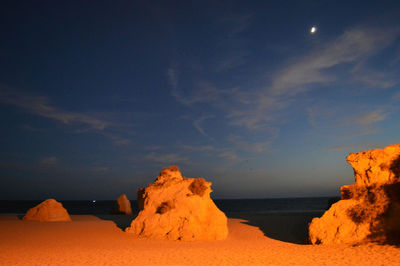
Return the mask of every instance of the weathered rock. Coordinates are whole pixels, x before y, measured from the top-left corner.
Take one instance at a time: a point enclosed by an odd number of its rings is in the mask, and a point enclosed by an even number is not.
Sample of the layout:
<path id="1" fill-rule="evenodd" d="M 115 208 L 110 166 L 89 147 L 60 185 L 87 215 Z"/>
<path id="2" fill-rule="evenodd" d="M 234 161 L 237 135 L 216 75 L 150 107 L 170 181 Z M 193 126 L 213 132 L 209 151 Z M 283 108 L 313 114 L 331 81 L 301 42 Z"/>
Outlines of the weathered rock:
<path id="1" fill-rule="evenodd" d="M 178 167 L 172 166 L 169 168 L 164 168 L 154 183 L 143 189 L 139 189 L 138 194 L 138 203 L 140 211 L 136 219 L 132 221 L 131 226 L 126 229 L 126 232 L 149 238 L 190 241 L 195 240 L 221 240 L 226 238 L 228 234 L 227 222 L 227 218 L 224 213 L 220 211 L 209 196 L 212 191 L 210 187 L 211 183 L 206 181 L 202 178 L 190 178 L 182 177 Z"/>
<path id="2" fill-rule="evenodd" d="M 341 187 L 341 192 L 342 200 L 336 203 L 320 218 L 314 218 L 309 227 L 309 235 L 311 244 L 346 243 L 379 242 L 386 243 L 400 242 L 400 144 L 387 146 L 385 149 L 379 149 L 364 151 L 357 153 L 352 153 L 346 158 L 348 163 L 354 168 L 355 184 L 347 185 Z"/>
<path id="3" fill-rule="evenodd" d="M 118 211 L 119 213 L 123 213 L 128 215 L 132 215 L 132 211 L 131 204 L 126 195 L 127 194 L 122 194 L 117 200 L 118 207 Z"/>
<path id="4" fill-rule="evenodd" d="M 390 145 L 383 149 L 379 149 L 364 151 L 357 153 L 351 153 L 346 159 L 349 164 L 354 168 L 355 184 L 358 186 L 367 186 L 383 184 L 387 184 L 395 182 L 399 182 L 400 170 L 400 144 L 395 145 Z"/>
<path id="5" fill-rule="evenodd" d="M 53 222 L 68 221 L 72 221 L 67 211 L 60 202 L 58 202 L 54 199 L 48 199 L 34 207 L 28 210 L 26 214 L 23 218 L 23 220 L 28 221 L 40 221 Z"/>

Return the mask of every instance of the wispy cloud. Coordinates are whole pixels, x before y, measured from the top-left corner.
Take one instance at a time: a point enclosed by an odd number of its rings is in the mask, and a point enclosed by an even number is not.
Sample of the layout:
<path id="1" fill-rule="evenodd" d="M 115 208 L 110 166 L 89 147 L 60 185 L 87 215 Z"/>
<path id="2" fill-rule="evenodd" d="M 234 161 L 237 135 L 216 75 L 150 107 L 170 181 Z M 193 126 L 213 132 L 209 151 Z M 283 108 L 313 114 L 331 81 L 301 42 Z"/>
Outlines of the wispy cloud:
<path id="1" fill-rule="evenodd" d="M 179 79 L 178 70 L 172 67 L 168 69 L 167 73 L 169 80 L 170 84 L 172 87 L 171 95 L 180 103 L 189 107 L 195 104 L 202 103 L 214 103 L 218 101 L 224 93 L 225 94 L 229 92 L 225 90 L 220 90 L 215 87 L 212 83 L 204 81 L 200 81 L 193 84 L 193 90 L 190 94 L 186 95 L 182 93 L 179 89 Z"/>
<path id="2" fill-rule="evenodd" d="M 231 114 L 235 124 L 242 124 L 250 129 L 259 128 L 274 120 L 277 110 L 281 110 L 291 105 L 297 95 L 315 89 L 315 85 L 326 85 L 338 80 L 339 76 L 335 72 L 334 67 L 346 64 L 357 63 L 362 60 L 363 61 L 392 44 L 394 40 L 399 37 L 400 29 L 381 29 L 353 28 L 345 32 L 336 39 L 313 51 L 302 57 L 290 61 L 280 70 L 276 72 L 271 81 L 271 85 L 266 87 L 257 97 L 257 103 L 252 111 L 243 112 L 239 115 Z M 391 86 L 392 82 L 383 83 L 384 75 L 379 77 L 382 82 L 380 85 Z M 251 118 L 251 122 L 243 123 L 247 118 Z M 346 78 L 351 81 L 351 76 Z"/>
<path id="3" fill-rule="evenodd" d="M 339 105 L 335 102 L 331 103 L 327 102 L 322 102 L 317 105 L 312 106 L 307 108 L 308 119 L 311 126 L 315 128 L 322 127 L 350 127 L 363 128 L 374 125 L 389 118 L 393 108 L 391 104 L 388 104 L 384 106 L 374 105 L 355 104 L 351 102 Z"/>
<path id="4" fill-rule="evenodd" d="M 225 72 L 234 69 L 243 65 L 246 63 L 246 57 L 249 53 L 246 51 L 239 51 L 241 52 L 236 51 L 236 53 L 232 52 L 233 53 L 227 53 L 227 55 L 223 58 L 218 60 L 215 65 L 214 67 L 216 72 Z"/>
<path id="5" fill-rule="evenodd" d="M 380 89 L 385 89 L 390 88 L 394 86 L 398 83 L 399 78 L 397 77 L 398 73 L 396 74 L 384 72 L 378 70 L 374 70 L 370 68 L 366 68 L 363 64 L 357 64 L 352 71 L 353 81 L 364 84 L 368 87 Z"/>
<path id="6" fill-rule="evenodd" d="M 150 145 L 143 148 L 146 150 L 155 151 L 163 150 L 165 147 L 160 145 Z"/>
<path id="7" fill-rule="evenodd" d="M 240 158 L 236 152 L 232 150 L 222 150 L 222 151 L 218 153 L 218 156 L 230 162 L 237 162 L 242 160 L 244 159 Z"/>
<path id="8" fill-rule="evenodd" d="M 18 92 L 5 89 L 6 88 L 0 88 L 0 102 L 4 104 L 17 107 L 22 109 L 26 111 L 27 113 L 51 119 L 64 124 L 74 124 L 83 125 L 95 130 L 102 131 L 108 126 L 107 122 L 89 115 L 81 113 L 68 111 L 52 106 L 47 98 L 42 96 L 33 96 Z"/>
<path id="9" fill-rule="evenodd" d="M 180 150 L 192 153 L 197 153 L 195 154 L 205 156 L 207 157 L 220 158 L 228 162 L 229 163 L 235 163 L 244 160 L 244 158 L 240 157 L 234 149 L 230 147 L 218 147 L 210 145 L 197 146 L 193 145 L 181 145 Z"/>
<path id="10" fill-rule="evenodd" d="M 377 134 L 381 132 L 379 127 L 372 125 L 373 126 L 368 126 L 359 128 L 357 132 L 349 134 L 347 135 L 352 138 L 357 137 L 365 136 L 368 135 L 372 135 Z"/>
<path id="11" fill-rule="evenodd" d="M 276 73 L 272 80 L 271 87 L 267 87 L 264 95 L 260 97 L 259 104 L 259 109 L 264 110 L 271 110 L 275 109 L 275 105 L 279 105 L 282 109 L 291 104 L 291 100 L 297 95 L 308 91 L 315 88 L 315 85 L 323 85 L 330 84 L 343 77 L 336 74 L 334 67 L 347 64 L 357 64 L 353 69 L 353 75 L 349 77 L 345 77 L 345 80 L 350 81 L 356 79 L 370 85 L 378 86 L 387 88 L 394 85 L 394 81 L 387 79 L 387 74 L 369 69 L 361 68 L 360 62 L 364 62 L 370 57 L 392 44 L 399 37 L 400 29 L 394 28 L 385 30 L 373 28 L 354 28 L 346 31 L 340 36 L 319 49 L 311 51 L 309 54 L 289 62 L 289 64 Z M 375 82 L 369 79 L 366 72 L 373 73 L 376 77 Z M 260 117 L 260 121 L 266 120 Z"/>
<path id="12" fill-rule="evenodd" d="M 173 88 L 177 88 L 179 79 L 179 74 L 176 65 L 172 65 L 167 71 L 167 76 L 171 85 Z"/>
<path id="13" fill-rule="evenodd" d="M 101 166 L 95 166 L 97 167 L 92 167 L 91 170 L 95 173 L 105 173 L 109 171 L 109 167 Z"/>
<path id="14" fill-rule="evenodd" d="M 183 156 L 177 153 L 168 153 L 164 154 L 160 153 L 156 153 L 152 152 L 144 156 L 144 160 L 161 164 L 169 165 L 174 164 L 184 163 L 188 163 L 189 159 L 187 157 L 183 157 Z"/>
<path id="15" fill-rule="evenodd" d="M 341 36 L 331 42 L 327 43 L 324 47 L 313 51 L 301 58 L 295 60 L 276 74 L 272 82 L 272 86 L 270 90 L 273 95 L 295 95 L 310 89 L 307 85 L 319 83 L 328 83 L 337 79 L 332 72 L 323 72 L 335 66 L 360 60 L 371 56 L 390 45 L 399 35 L 400 29 L 380 29 L 354 28 L 344 32 Z"/>
<path id="16" fill-rule="evenodd" d="M 387 118 L 387 114 L 386 114 L 381 110 L 374 110 L 376 111 L 372 111 L 361 114 L 353 117 L 353 120 L 356 124 L 364 126 L 368 126 L 385 120 Z"/>
<path id="17" fill-rule="evenodd" d="M 119 138 L 120 139 L 115 139 L 113 142 L 114 145 L 119 146 L 126 146 L 132 143 L 133 142 L 129 139 Z"/>
<path id="18" fill-rule="evenodd" d="M 392 100 L 398 102 L 396 101 L 400 101 L 400 92 L 398 92 L 394 94 L 393 93 Z"/>
<path id="19" fill-rule="evenodd" d="M 219 22 L 228 26 L 228 28 L 227 37 L 230 38 L 234 37 L 236 35 L 241 33 L 247 29 L 250 25 L 253 19 L 253 15 L 248 13 L 244 13 L 240 14 L 230 13 L 223 17 L 219 18 Z"/>
<path id="20" fill-rule="evenodd" d="M 187 145 L 182 145 L 180 148 L 180 149 L 191 152 L 212 152 L 216 150 L 216 148 L 214 146 L 210 145 L 197 146 Z"/>
<path id="21" fill-rule="evenodd" d="M 272 141 L 271 139 L 267 141 L 259 142 L 251 142 L 243 140 L 243 137 L 231 135 L 226 139 L 234 145 L 235 149 L 246 152 L 251 153 L 258 154 L 267 151 Z"/>
<path id="22" fill-rule="evenodd" d="M 390 88 L 398 82 L 394 74 L 376 70 L 367 64 L 369 60 L 395 42 L 400 35 L 400 28 L 380 28 L 354 27 L 347 30 L 337 37 L 319 44 L 305 54 L 288 60 L 272 74 L 253 76 L 254 80 L 244 82 L 239 86 L 229 89 L 216 86 L 219 82 L 206 81 L 196 82 L 196 73 L 193 72 L 188 82 L 186 75 L 181 77 L 185 82 L 192 85 L 183 90 L 183 84 L 176 73 L 180 73 L 176 65 L 167 71 L 172 89 L 172 95 L 178 102 L 191 108 L 207 104 L 216 110 L 222 112 L 227 119 L 228 125 L 246 129 L 250 131 L 260 130 L 273 132 L 293 105 L 302 97 L 313 97 L 308 93 L 314 90 L 322 90 L 338 82 L 342 85 L 354 86 L 354 81 L 369 87 L 384 88 Z M 388 115 L 386 111 L 377 111 L 361 115 L 354 117 L 356 125 L 363 127 L 363 132 L 372 132 L 370 126 L 386 119 Z M 310 124 L 316 126 L 315 110 L 308 109 L 309 119 Z M 200 126 L 196 128 L 201 134 L 205 135 Z M 272 133 L 268 140 L 272 140 L 277 135 Z M 337 71 L 341 68 L 347 71 Z M 204 112 L 203 117 L 209 114 Z M 252 150 L 258 150 L 254 146 Z"/>
<path id="23" fill-rule="evenodd" d="M 247 105 L 250 105 L 257 101 L 257 95 L 238 89 L 240 88 L 222 89 L 218 88 L 210 82 L 198 82 L 194 84 L 191 92 L 184 94 L 179 89 L 179 79 L 177 79 L 177 74 L 178 70 L 170 68 L 167 72 L 169 77 L 171 88 L 172 86 L 171 94 L 175 99 L 178 102 L 188 107 L 192 108 L 197 104 L 207 104 L 212 106 L 218 110 L 225 112 L 230 121 L 231 124 L 237 126 L 244 126 L 250 129 L 256 129 L 260 128 L 259 121 L 260 120 L 259 111 L 252 106 L 250 108 L 246 108 Z M 282 102 L 271 102 L 271 109 L 274 105 L 276 111 L 277 110 L 282 108 Z M 270 122 L 270 117 L 265 116 L 265 122 Z M 192 122 L 198 131 L 199 129 L 196 125 L 196 120 Z M 264 97 L 264 102 L 268 99 Z M 278 99 L 270 99 L 274 101 Z M 205 115 L 207 118 L 209 115 Z"/>
<path id="24" fill-rule="evenodd" d="M 308 107 L 310 108 L 307 108 L 308 121 L 311 126 L 313 127 L 317 127 L 317 123 L 316 120 L 317 114 L 315 106 L 314 108 L 312 107 Z"/>
<path id="25" fill-rule="evenodd" d="M 41 164 L 39 165 L 48 166 L 54 166 L 58 163 L 58 159 L 54 156 L 50 157 L 46 157 L 41 159 L 39 163 Z"/>
<path id="26" fill-rule="evenodd" d="M 128 128 L 131 127 L 130 123 L 120 123 L 102 118 L 109 116 L 109 114 L 99 114 L 96 116 L 92 114 L 76 112 L 73 112 L 54 106 L 48 98 L 44 96 L 36 96 L 16 90 L 12 90 L 2 86 L 0 89 L 0 104 L 2 104 L 19 108 L 23 110 L 28 114 L 50 119 L 57 122 L 74 127 L 74 132 L 79 133 L 96 132 L 112 140 L 113 144 L 117 146 L 125 146 L 131 143 L 130 139 L 123 137 L 118 134 L 118 131 L 128 132 L 132 131 Z M 29 131 L 40 131 L 29 125 L 23 125 L 22 129 Z"/>
<path id="27" fill-rule="evenodd" d="M 112 141 L 113 145 L 120 147 L 126 146 L 132 143 L 132 141 L 130 139 L 122 137 L 118 135 L 111 134 L 106 132 L 101 132 L 102 135 L 108 138 Z"/>
<path id="28" fill-rule="evenodd" d="M 252 53 L 245 44 L 247 43 L 246 39 L 242 34 L 250 27 L 253 20 L 253 14 L 247 13 L 234 13 L 224 10 L 225 16 L 218 16 L 216 23 L 217 27 L 220 28 L 220 33 L 216 37 L 215 56 L 213 57 L 210 69 L 218 73 L 226 73 L 229 71 L 237 69 L 247 63 L 248 59 L 247 57 Z"/>
<path id="29" fill-rule="evenodd" d="M 193 123 L 194 127 L 204 136 L 208 137 L 208 133 L 207 135 L 203 127 L 202 123 L 206 120 L 214 117 L 213 115 L 209 115 L 207 116 L 203 116 L 199 118 L 194 120 Z"/>
<path id="30" fill-rule="evenodd" d="M 307 108 L 308 120 L 314 131 L 315 129 L 325 133 L 322 134 L 332 134 L 337 137 L 339 132 L 342 137 L 349 138 L 353 138 L 368 135 L 376 134 L 380 132 L 379 123 L 389 119 L 391 114 L 393 113 L 393 106 L 390 104 L 383 106 L 378 106 L 358 104 L 354 104 L 353 102 L 343 103 L 339 105 L 335 102 L 320 102 L 319 104 Z"/>
<path id="31" fill-rule="evenodd" d="M 183 93 L 179 91 L 179 71 L 176 65 L 174 64 L 167 70 L 167 74 L 168 80 L 172 88 L 171 93 L 175 100 L 180 103 L 187 106 L 190 106 L 198 100 L 194 99 L 189 99 L 182 94 Z"/>
<path id="32" fill-rule="evenodd" d="M 340 145 L 329 147 L 328 150 L 341 152 L 346 151 L 358 152 L 359 150 L 372 149 L 381 148 L 387 145 L 382 144 L 374 144 L 362 142 L 363 143 L 356 143 Z"/>
<path id="33" fill-rule="evenodd" d="M 285 66 L 278 71 L 273 75 L 269 87 L 268 85 L 258 93 L 254 94 L 252 104 L 238 105 L 228 110 L 228 116 L 231 120 L 231 124 L 239 126 L 243 126 L 251 130 L 263 128 L 269 125 L 275 120 L 277 113 L 285 109 L 294 102 L 296 96 L 316 88 L 315 85 L 328 85 L 342 77 L 336 73 L 334 67 L 341 65 L 354 64 L 364 61 L 390 45 L 395 39 L 399 37 L 400 29 L 389 29 L 353 28 L 345 32 L 333 41 L 329 42 L 301 57 L 288 61 Z M 374 72 L 379 77 L 379 81 L 375 81 L 375 85 L 389 87 L 395 84 L 391 81 L 384 82 L 385 78 L 384 73 Z M 357 74 L 364 82 L 368 82 L 365 78 L 363 80 L 361 70 L 359 68 Z M 345 77 L 350 82 L 353 77 Z"/>
<path id="34" fill-rule="evenodd" d="M 273 141 L 257 142 L 249 142 L 238 136 L 232 136 L 232 135 L 227 138 L 227 142 L 218 146 L 214 145 L 201 145 L 197 146 L 193 145 L 182 145 L 178 148 L 182 151 L 193 153 L 204 156 L 209 157 L 220 158 L 224 160 L 229 163 L 236 163 L 247 160 L 251 159 L 251 155 L 263 153 L 270 149 L 270 145 Z"/>
<path id="35" fill-rule="evenodd" d="M 289 100 L 285 101 L 281 99 L 272 97 L 268 97 L 260 95 L 257 97 L 255 94 L 252 101 L 253 104 L 234 106 L 229 107 L 226 111 L 228 115 L 226 115 L 229 120 L 229 124 L 239 127 L 243 127 L 251 131 L 263 129 L 269 129 L 270 125 L 276 120 L 276 116 L 278 112 L 283 110 L 287 106 L 289 105 Z"/>

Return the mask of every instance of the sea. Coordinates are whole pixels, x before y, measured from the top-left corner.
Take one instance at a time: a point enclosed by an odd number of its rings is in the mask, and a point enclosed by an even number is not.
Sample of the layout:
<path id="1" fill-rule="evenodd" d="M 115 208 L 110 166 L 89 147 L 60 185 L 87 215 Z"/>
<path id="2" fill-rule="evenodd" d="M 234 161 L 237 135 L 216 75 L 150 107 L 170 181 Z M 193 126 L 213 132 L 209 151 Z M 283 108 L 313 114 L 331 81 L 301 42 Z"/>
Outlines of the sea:
<path id="1" fill-rule="evenodd" d="M 306 198 L 278 198 L 256 199 L 215 199 L 214 201 L 218 208 L 226 213 L 284 213 L 321 212 L 329 209 L 330 205 L 341 199 L 337 197 L 308 197 Z M 72 201 L 68 200 L 62 201 L 60 201 L 70 214 L 76 215 L 85 214 L 91 214 L 95 215 L 102 214 L 117 214 L 116 209 L 116 201 L 106 200 L 88 200 Z M 0 214 L 15 214 L 20 215 L 25 214 L 27 210 L 35 206 L 41 202 L 41 200 L 25 201 L 27 200 L 0 200 Z M 131 200 L 132 209 L 134 213 L 139 211 L 135 200 Z"/>

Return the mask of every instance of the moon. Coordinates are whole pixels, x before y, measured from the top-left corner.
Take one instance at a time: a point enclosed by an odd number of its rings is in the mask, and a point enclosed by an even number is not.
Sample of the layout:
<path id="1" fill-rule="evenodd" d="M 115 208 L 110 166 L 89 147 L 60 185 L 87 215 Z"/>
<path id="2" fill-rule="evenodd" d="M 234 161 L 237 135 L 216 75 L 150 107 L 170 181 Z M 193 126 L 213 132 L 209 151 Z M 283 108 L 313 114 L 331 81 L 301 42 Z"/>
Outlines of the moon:
<path id="1" fill-rule="evenodd" d="M 317 30 L 317 27 L 316 26 L 312 26 L 310 30 L 311 35 L 312 34 L 315 34 Z"/>

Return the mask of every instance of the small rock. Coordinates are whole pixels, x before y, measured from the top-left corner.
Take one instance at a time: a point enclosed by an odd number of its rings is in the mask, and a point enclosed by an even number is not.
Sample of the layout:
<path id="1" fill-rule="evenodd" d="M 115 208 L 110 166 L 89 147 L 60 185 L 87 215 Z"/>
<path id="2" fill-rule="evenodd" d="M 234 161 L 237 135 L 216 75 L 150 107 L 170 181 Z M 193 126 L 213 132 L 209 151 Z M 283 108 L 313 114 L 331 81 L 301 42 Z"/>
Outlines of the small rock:
<path id="1" fill-rule="evenodd" d="M 127 214 L 128 215 L 132 215 L 132 211 L 131 204 L 126 195 L 127 194 L 122 194 L 117 200 L 118 207 L 118 211 L 121 213 Z"/>
<path id="2" fill-rule="evenodd" d="M 23 218 L 24 221 L 42 221 L 51 222 L 68 221 L 72 221 L 67 211 L 60 202 L 58 202 L 54 199 L 47 199 L 38 205 L 28 210 L 26 214 Z"/>

